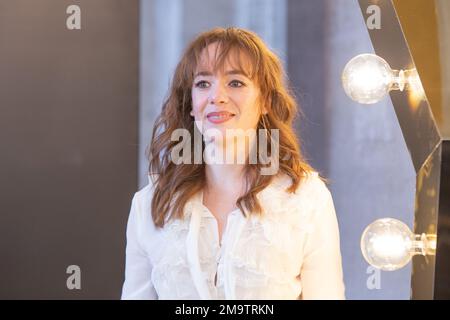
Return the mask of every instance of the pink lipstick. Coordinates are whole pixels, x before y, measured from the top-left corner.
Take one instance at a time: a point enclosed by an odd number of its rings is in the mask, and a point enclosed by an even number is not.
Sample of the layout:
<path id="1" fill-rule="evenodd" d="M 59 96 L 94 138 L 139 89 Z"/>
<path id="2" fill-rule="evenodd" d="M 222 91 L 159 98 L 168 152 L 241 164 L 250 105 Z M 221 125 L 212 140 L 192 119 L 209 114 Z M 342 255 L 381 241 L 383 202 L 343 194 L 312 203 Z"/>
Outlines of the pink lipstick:
<path id="1" fill-rule="evenodd" d="M 235 116 L 235 115 L 227 111 L 222 111 L 220 112 L 211 112 L 207 114 L 207 118 L 211 123 L 218 124 L 223 123 L 229 120 Z"/>

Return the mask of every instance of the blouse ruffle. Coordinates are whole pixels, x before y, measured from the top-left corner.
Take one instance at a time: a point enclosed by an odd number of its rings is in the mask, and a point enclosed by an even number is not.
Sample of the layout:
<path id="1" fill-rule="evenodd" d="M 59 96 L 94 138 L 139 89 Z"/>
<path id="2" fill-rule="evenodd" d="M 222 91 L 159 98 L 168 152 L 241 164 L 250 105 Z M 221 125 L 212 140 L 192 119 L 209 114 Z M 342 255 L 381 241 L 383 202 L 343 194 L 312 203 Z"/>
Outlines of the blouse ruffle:
<path id="1" fill-rule="evenodd" d="M 264 211 L 262 216 L 251 215 L 247 218 L 241 213 L 232 217 L 237 225 L 242 225 L 239 234 L 235 234 L 236 228 L 227 230 L 228 236 L 222 248 L 218 247 L 214 229 L 217 225 L 214 219 L 205 218 L 200 210 L 208 210 L 202 205 L 199 197 L 195 197 L 185 205 L 184 219 L 169 221 L 159 234 L 158 243 L 164 248 L 156 255 L 148 252 L 152 264 L 151 281 L 160 299 L 197 299 L 204 297 L 215 299 L 297 299 L 302 291 L 300 274 L 303 262 L 305 242 L 315 229 L 314 211 L 317 207 L 317 202 L 321 200 L 323 189 L 316 187 L 323 183 L 316 174 L 305 179 L 304 185 L 292 194 L 285 191 L 290 184 L 290 179 L 283 178 L 277 179 L 257 195 Z M 194 272 L 188 256 L 188 238 L 191 220 L 194 214 L 200 215 L 200 225 L 197 237 L 199 270 Z M 231 249 L 227 247 L 232 239 L 236 242 Z M 213 283 L 217 271 L 217 284 Z M 206 287 L 208 292 L 198 292 Z M 198 281 L 204 282 L 201 286 Z"/>

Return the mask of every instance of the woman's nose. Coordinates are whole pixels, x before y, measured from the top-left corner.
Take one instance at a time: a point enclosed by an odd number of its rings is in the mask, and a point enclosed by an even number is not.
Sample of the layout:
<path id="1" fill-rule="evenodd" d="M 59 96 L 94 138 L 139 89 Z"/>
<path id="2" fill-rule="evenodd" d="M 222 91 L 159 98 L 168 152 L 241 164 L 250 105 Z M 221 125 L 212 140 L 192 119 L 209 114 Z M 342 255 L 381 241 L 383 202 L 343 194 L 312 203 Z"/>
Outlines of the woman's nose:
<path id="1" fill-rule="evenodd" d="M 210 94 L 210 104 L 223 104 L 228 102 L 228 98 L 227 94 L 226 89 L 222 84 L 217 84 L 213 86 L 211 91 Z"/>

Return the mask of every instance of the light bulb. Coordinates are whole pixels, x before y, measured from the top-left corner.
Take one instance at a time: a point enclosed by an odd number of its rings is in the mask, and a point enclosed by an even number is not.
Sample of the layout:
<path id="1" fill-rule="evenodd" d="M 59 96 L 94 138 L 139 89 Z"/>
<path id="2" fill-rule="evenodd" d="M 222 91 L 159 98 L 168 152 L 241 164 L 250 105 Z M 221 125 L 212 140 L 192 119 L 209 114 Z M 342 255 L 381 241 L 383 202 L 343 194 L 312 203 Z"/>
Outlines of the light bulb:
<path id="1" fill-rule="evenodd" d="M 379 101 L 391 90 L 396 89 L 402 91 L 406 83 L 405 75 L 403 70 L 392 70 L 387 62 L 380 57 L 374 54 L 360 54 L 349 61 L 344 68 L 341 79 L 346 94 L 353 100 L 365 104 L 372 104 Z"/>
<path id="2" fill-rule="evenodd" d="M 434 254 L 436 246 L 436 236 L 422 234 L 418 235 L 413 234 L 408 226 L 402 222 L 398 220 L 390 218 L 386 218 L 373 221 L 364 231 L 361 238 L 361 248 L 363 256 L 368 263 L 377 268 L 387 271 L 391 271 L 399 269 L 405 266 L 410 260 L 413 255 L 419 254 L 423 255 Z"/>

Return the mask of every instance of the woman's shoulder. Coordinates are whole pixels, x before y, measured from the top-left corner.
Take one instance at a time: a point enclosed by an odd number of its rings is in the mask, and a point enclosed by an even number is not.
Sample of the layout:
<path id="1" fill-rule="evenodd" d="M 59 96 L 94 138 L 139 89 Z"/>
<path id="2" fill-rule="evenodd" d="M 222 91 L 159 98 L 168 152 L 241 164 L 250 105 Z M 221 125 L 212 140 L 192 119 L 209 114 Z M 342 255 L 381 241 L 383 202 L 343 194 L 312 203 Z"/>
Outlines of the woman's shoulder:
<path id="1" fill-rule="evenodd" d="M 153 194 L 154 188 L 154 184 L 152 180 L 150 175 L 148 175 L 148 183 L 143 187 L 135 193 L 134 197 L 137 198 L 135 199 L 141 203 L 151 201 Z"/>
<path id="2" fill-rule="evenodd" d="M 308 197 L 308 198 L 326 195 L 329 191 L 324 179 L 320 175 L 317 171 L 310 171 L 302 174 L 300 182 L 298 186 L 295 191 L 291 193 L 292 197 Z M 286 190 L 292 185 L 292 181 L 291 177 L 284 173 L 281 173 L 274 178 L 272 185 L 278 191 L 289 194 L 290 193 Z"/>
<path id="3" fill-rule="evenodd" d="M 300 183 L 294 192 L 289 192 L 289 188 L 292 184 L 292 180 L 288 175 L 284 174 L 277 175 L 269 186 L 261 192 L 260 199 L 264 208 L 273 213 L 284 212 L 295 215 L 300 212 L 302 216 L 308 215 L 316 211 L 323 203 L 328 201 L 331 196 L 330 192 L 324 181 L 316 171 L 312 171 L 303 175 Z"/>
<path id="4" fill-rule="evenodd" d="M 151 216 L 151 204 L 153 196 L 154 186 L 152 179 L 148 175 L 148 184 L 143 187 L 134 193 L 132 201 L 132 210 L 136 216 L 137 220 L 141 226 L 143 224 L 153 226 L 153 222 Z"/>

